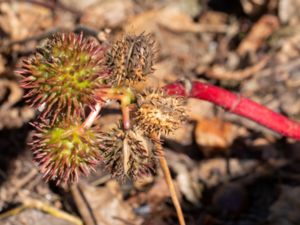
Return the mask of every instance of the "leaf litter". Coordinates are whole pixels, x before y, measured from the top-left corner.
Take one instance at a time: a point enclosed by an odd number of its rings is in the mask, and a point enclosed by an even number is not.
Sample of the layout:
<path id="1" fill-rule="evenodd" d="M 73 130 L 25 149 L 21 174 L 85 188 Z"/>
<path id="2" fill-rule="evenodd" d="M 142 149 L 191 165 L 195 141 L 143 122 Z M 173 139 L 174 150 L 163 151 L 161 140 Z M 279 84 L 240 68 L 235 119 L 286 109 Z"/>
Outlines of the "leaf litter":
<path id="1" fill-rule="evenodd" d="M 151 81 L 136 88 L 155 87 L 174 81 L 199 79 L 232 90 L 296 119 L 300 119 L 299 83 L 299 54 L 299 0 L 260 1 L 256 0 L 225 1 L 169 0 L 157 1 L 123 0 L 93 0 L 19 1 L 0 1 L 0 190 L 0 216 L 29 199 L 36 199 L 77 218 L 88 225 L 105 224 L 176 224 L 176 214 L 160 171 L 153 177 L 136 183 L 128 181 L 120 184 L 110 179 L 100 166 L 90 178 L 82 180 L 78 185 L 83 204 L 78 204 L 68 187 L 58 187 L 45 183 L 35 169 L 30 153 L 25 146 L 32 133 L 27 124 L 37 113 L 27 106 L 22 98 L 23 92 L 19 85 L 19 77 L 14 73 L 24 56 L 30 55 L 47 37 L 58 31 L 75 31 L 90 35 L 104 43 L 112 42 L 126 33 L 152 32 L 158 44 L 158 54 L 155 74 Z M 172 136 L 164 136 L 166 153 L 188 224 L 299 224 L 297 195 L 299 187 L 298 142 L 284 139 L 271 132 L 208 103 L 190 99 L 188 103 L 190 121 Z M 36 208 L 30 208 L 0 220 L 1 224 L 9 225 L 20 224 L 54 224 L 73 224 Z M 121 116 L 112 108 L 103 112 L 102 127 L 109 126 L 110 121 L 118 120 Z"/>

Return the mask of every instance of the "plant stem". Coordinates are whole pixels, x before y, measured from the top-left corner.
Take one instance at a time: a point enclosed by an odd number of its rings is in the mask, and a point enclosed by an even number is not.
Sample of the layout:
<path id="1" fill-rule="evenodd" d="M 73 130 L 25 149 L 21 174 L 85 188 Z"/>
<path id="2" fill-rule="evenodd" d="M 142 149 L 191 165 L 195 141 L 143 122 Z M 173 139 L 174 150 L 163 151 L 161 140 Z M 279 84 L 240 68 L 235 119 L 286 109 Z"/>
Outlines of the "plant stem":
<path id="1" fill-rule="evenodd" d="M 180 203 L 178 199 L 174 184 L 172 180 L 171 174 L 165 157 L 164 154 L 162 146 L 158 141 L 155 145 L 157 151 L 159 155 L 159 159 L 161 168 L 163 172 L 168 188 L 169 189 L 172 200 L 173 203 L 176 210 L 177 215 L 179 222 L 180 225 L 185 225 L 184 215 L 183 214 Z M 155 139 L 159 140 L 156 136 Z"/>
<path id="2" fill-rule="evenodd" d="M 130 110 L 129 106 L 123 106 L 121 107 L 122 113 L 122 118 L 123 124 L 123 128 L 126 130 L 130 129 Z"/>
<path id="3" fill-rule="evenodd" d="M 249 119 L 256 122 L 261 125 L 266 127 L 282 135 L 298 140 L 300 140 L 300 125 L 298 122 L 294 121 L 259 104 L 238 94 L 235 94 L 229 91 L 215 86 L 211 84 L 204 83 L 197 81 L 192 82 L 192 87 L 190 91 L 187 90 L 181 82 L 178 82 L 167 85 L 164 88 L 168 94 L 173 95 L 185 96 L 199 99 L 211 102 L 217 105 L 222 107 L 226 110 Z"/>
<path id="4" fill-rule="evenodd" d="M 82 126 L 82 128 L 87 128 L 91 127 L 94 121 L 98 115 L 101 109 L 101 107 L 100 103 L 97 103 L 94 108 L 90 113 L 83 123 Z"/>
<path id="5" fill-rule="evenodd" d="M 99 103 L 104 100 L 102 99 L 116 100 L 120 101 L 122 114 L 123 126 L 124 129 L 127 130 L 130 128 L 130 107 L 131 103 L 135 100 L 135 96 L 133 92 L 130 88 L 126 87 L 118 86 L 116 87 L 110 87 L 102 88 L 97 91 L 96 92 L 95 97 L 96 95 L 96 100 L 99 99 L 98 101 Z"/>

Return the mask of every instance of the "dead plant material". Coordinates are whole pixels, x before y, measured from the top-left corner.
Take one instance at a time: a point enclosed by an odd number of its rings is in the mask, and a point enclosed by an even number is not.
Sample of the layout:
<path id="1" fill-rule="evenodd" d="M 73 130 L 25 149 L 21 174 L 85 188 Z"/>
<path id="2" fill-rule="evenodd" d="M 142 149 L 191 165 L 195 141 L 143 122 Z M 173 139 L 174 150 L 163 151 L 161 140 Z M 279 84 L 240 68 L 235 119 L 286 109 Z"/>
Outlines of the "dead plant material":
<path id="1" fill-rule="evenodd" d="M 261 19 L 257 21 L 255 25 L 253 26 L 248 34 L 243 40 L 239 46 L 237 50 L 237 51 L 240 55 L 244 55 L 249 52 L 255 52 L 263 46 L 266 42 L 267 38 L 269 38 L 279 27 L 279 22 L 277 17 L 272 15 L 264 15 Z"/>
<path id="2" fill-rule="evenodd" d="M 223 66 L 219 65 L 215 65 L 211 68 L 208 68 L 205 72 L 205 73 L 207 77 L 221 80 L 228 80 L 241 81 L 248 78 L 264 68 L 268 62 L 270 57 L 266 56 L 259 61 L 255 64 L 244 69 L 234 71 L 230 71 L 226 70 Z"/>

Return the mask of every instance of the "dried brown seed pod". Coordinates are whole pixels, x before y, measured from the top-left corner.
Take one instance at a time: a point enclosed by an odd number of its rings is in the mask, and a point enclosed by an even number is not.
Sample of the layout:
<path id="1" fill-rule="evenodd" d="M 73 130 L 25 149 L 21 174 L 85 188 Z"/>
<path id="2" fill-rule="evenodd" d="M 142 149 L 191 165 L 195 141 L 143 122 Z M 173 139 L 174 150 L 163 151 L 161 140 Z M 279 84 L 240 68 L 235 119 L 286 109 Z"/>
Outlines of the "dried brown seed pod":
<path id="1" fill-rule="evenodd" d="M 79 172 L 87 176 L 90 172 L 90 170 L 94 170 L 101 158 L 98 141 L 100 133 L 99 129 L 96 127 L 86 129 L 82 129 L 79 119 L 73 118 L 72 123 L 65 121 L 59 122 L 54 126 L 50 126 L 48 122 L 34 124 L 37 130 L 30 145 L 33 152 L 35 161 L 37 162 L 41 172 L 46 181 L 55 180 L 57 184 L 64 183 L 70 183 L 78 181 Z"/>
<path id="2" fill-rule="evenodd" d="M 73 33 L 67 34 L 63 33 L 56 35 L 46 41 L 46 44 L 39 48 L 34 56 L 24 61 L 22 69 L 18 72 L 24 77 L 20 84 L 29 91 L 25 97 L 32 106 L 42 110 L 42 117 L 49 117 L 49 112 L 53 117 L 53 122 L 60 113 L 64 113 L 69 117 L 75 114 L 83 114 L 85 106 L 89 106 L 94 104 L 93 93 L 95 89 L 102 85 L 103 79 L 107 74 L 104 57 L 104 49 L 94 40 L 90 38 L 84 38 L 83 34 L 77 35 Z"/>
<path id="3" fill-rule="evenodd" d="M 167 95 L 163 90 L 147 90 L 137 96 L 137 108 L 134 119 L 137 126 L 145 131 L 150 134 L 154 133 L 157 134 L 167 134 L 179 128 L 182 123 L 186 120 L 187 116 L 185 106 L 185 102 L 184 98 L 180 97 L 172 96 Z"/>
<path id="4" fill-rule="evenodd" d="M 154 173 L 154 169 L 156 165 L 157 154 L 154 147 L 154 143 L 156 140 L 151 139 L 144 134 L 140 129 L 134 128 L 125 131 L 122 129 L 120 124 L 118 127 L 114 128 L 108 132 L 103 134 L 100 141 L 100 146 L 106 167 L 112 176 L 122 180 L 126 177 L 133 179 L 137 179 L 142 176 L 148 176 Z"/>
<path id="5" fill-rule="evenodd" d="M 125 82 L 137 82 L 145 80 L 146 76 L 154 71 L 153 66 L 155 60 L 155 56 L 154 41 L 150 34 L 145 35 L 143 33 L 139 35 L 126 35 L 121 41 L 117 41 L 112 47 L 110 51 L 107 56 L 107 65 L 110 70 L 111 74 L 107 79 L 107 83 L 111 85 L 122 85 L 127 83 Z"/>

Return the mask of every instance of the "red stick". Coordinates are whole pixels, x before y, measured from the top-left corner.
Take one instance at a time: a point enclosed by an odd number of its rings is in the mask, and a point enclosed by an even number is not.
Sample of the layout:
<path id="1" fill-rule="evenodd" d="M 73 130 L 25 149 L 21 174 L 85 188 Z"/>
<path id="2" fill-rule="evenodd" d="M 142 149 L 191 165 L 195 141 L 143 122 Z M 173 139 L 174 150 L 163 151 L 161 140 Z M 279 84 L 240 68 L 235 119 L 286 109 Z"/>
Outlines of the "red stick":
<path id="1" fill-rule="evenodd" d="M 187 91 L 182 83 L 178 82 L 168 85 L 164 87 L 168 94 L 173 95 L 187 96 L 190 97 L 208 101 L 222 107 L 227 110 L 231 112 L 242 116 L 256 122 L 261 125 L 266 127 L 285 136 L 298 140 L 300 140 L 300 124 L 297 122 L 289 119 L 284 116 L 269 109 L 253 101 L 239 95 L 213 85 L 196 81 L 192 83 L 192 88 L 189 93 Z"/>

